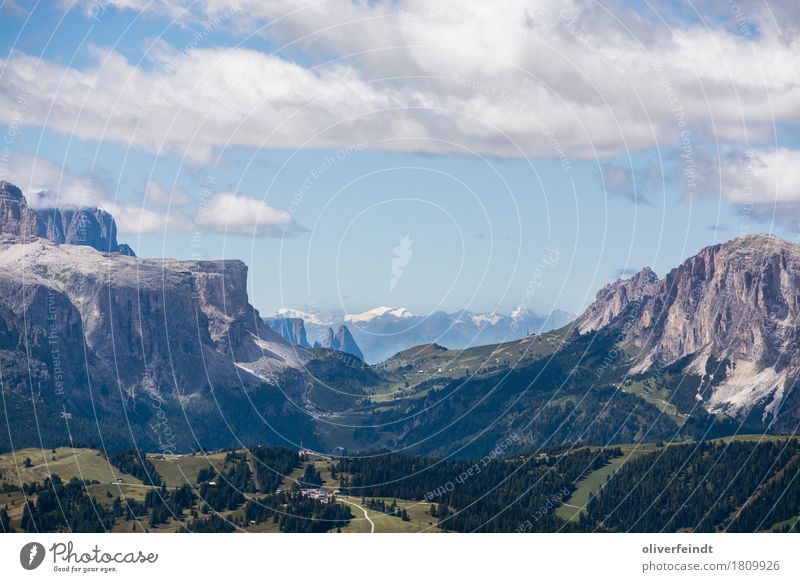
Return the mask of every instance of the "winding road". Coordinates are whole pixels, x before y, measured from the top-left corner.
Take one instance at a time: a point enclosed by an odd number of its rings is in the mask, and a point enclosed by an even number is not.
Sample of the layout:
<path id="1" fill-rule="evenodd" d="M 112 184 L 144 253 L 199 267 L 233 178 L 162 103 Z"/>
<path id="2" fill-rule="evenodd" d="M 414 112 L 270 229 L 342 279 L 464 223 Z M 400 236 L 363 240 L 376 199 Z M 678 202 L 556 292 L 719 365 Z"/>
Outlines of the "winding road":
<path id="1" fill-rule="evenodd" d="M 365 518 L 369 523 L 371 527 L 370 533 L 375 533 L 375 525 L 369 516 L 367 509 L 360 505 L 342 498 L 340 496 L 339 500 L 355 507 L 362 510 Z"/>

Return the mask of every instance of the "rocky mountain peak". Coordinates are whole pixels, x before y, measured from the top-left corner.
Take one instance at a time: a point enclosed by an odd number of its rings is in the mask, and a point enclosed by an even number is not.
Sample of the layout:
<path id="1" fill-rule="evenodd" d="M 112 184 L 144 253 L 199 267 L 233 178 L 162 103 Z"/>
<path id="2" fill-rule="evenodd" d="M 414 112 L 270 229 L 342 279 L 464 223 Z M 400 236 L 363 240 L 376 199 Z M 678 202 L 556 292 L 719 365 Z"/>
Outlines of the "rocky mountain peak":
<path id="1" fill-rule="evenodd" d="M 583 333 L 603 328 L 608 325 L 617 317 L 633 302 L 638 301 L 654 292 L 660 282 L 658 277 L 649 267 L 645 267 L 629 279 L 619 280 L 607 285 L 598 292 L 595 300 L 578 320 L 578 329 Z"/>
<path id="2" fill-rule="evenodd" d="M 353 355 L 363 360 L 364 356 L 348 328 L 344 325 L 340 325 L 334 334 L 333 329 L 329 327 L 322 337 L 320 342 L 320 346 Z"/>
<path id="3" fill-rule="evenodd" d="M 20 189 L 11 183 L 4 181 L 0 181 L 0 235 L 6 240 L 28 239 L 36 235 L 38 229 L 37 218 L 34 212 L 27 207 L 27 202 Z"/>
<path id="4" fill-rule="evenodd" d="M 634 373 L 651 373 L 689 357 L 687 372 L 713 376 L 719 384 L 705 404 L 711 410 L 745 414 L 758 404 L 768 415 L 778 409 L 788 389 L 800 375 L 800 336 L 797 325 L 800 320 L 800 246 L 770 235 L 758 235 L 742 237 L 705 248 L 686 260 L 660 280 L 649 270 L 605 287 L 577 323 L 581 334 L 591 331 L 612 332 L 636 354 Z M 726 362 L 723 369 L 706 369 L 710 357 L 716 362 Z"/>
<path id="5" fill-rule="evenodd" d="M 29 242 L 37 237 L 46 239 L 56 243 L 89 246 L 103 252 L 112 252 L 130 256 L 134 256 L 133 250 L 127 245 L 117 243 L 117 228 L 114 218 L 106 211 L 96 208 L 56 208 L 34 209 L 28 206 L 26 198 L 18 187 L 6 181 L 0 181 L 0 234 L 5 242 Z"/>
<path id="6" fill-rule="evenodd" d="M 0 198 L 12 200 L 23 201 L 25 200 L 21 190 L 16 186 L 4 180 L 0 180 Z"/>
<path id="7" fill-rule="evenodd" d="M 296 317 L 275 317 L 271 318 L 265 318 L 264 321 L 270 328 L 286 340 L 295 345 L 305 348 L 310 348 L 307 338 L 307 335 L 303 319 Z"/>

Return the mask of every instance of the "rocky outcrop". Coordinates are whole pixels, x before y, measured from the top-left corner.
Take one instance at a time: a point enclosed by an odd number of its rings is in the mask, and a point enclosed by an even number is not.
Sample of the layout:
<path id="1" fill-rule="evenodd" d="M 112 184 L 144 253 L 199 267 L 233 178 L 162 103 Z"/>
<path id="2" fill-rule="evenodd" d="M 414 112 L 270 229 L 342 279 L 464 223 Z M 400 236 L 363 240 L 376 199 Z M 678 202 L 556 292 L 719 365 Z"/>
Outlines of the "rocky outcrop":
<path id="1" fill-rule="evenodd" d="M 257 311 L 247 302 L 246 287 L 247 266 L 237 260 L 183 262 L 139 259 L 115 254 L 105 256 L 87 247 L 55 244 L 39 238 L 35 242 L 0 246 L 0 305 L 6 309 L 3 320 L 6 330 L 20 330 L 13 335 L 3 334 L 8 348 L 42 347 L 43 362 L 47 362 L 48 349 L 44 336 L 63 346 L 77 346 L 80 354 L 85 343 L 93 378 L 104 378 L 112 370 L 116 387 L 134 393 L 145 375 L 155 381 L 161 391 L 184 396 L 206 389 L 237 386 L 252 387 L 262 381 L 241 370 L 269 365 L 275 370 L 296 365 L 299 359 L 294 348 L 262 323 Z M 83 358 L 75 356 L 71 363 L 77 366 Z M 50 319 L 59 329 L 51 329 Z"/>
<path id="2" fill-rule="evenodd" d="M 583 332 L 591 331 L 605 327 L 621 314 L 629 305 L 655 293 L 659 283 L 658 277 L 651 269 L 647 267 L 629 279 L 617 281 L 606 286 L 597 293 L 595 302 L 589 307 L 579 319 L 578 328 Z"/>
<path id="3" fill-rule="evenodd" d="M 87 246 L 61 245 L 37 237 L 31 242 L 0 243 L 0 367 L 7 404 L 14 413 L 10 415 L 11 435 L 28 445 L 35 436 L 26 433 L 29 423 L 49 423 L 46 442 L 68 442 L 68 437 L 130 439 L 132 434 L 148 447 L 158 448 L 167 429 L 172 450 L 193 450 L 201 437 L 205 446 L 226 446 L 244 435 L 254 442 L 283 442 L 274 427 L 284 425 L 287 434 L 297 431 L 308 440 L 313 433 L 310 422 L 284 394 L 303 379 L 294 378 L 311 355 L 270 330 L 246 298 L 247 267 L 240 261 L 176 261 L 144 260 L 114 253 L 101 253 Z M 57 422 L 59 414 L 70 414 L 71 429 Z M 89 419 L 106 419 L 104 428 Z"/>
<path id="4" fill-rule="evenodd" d="M 83 208 L 75 209 L 63 208 L 53 208 L 34 211 L 38 217 L 38 230 L 37 235 L 60 244 L 85 245 L 106 252 L 113 252 L 134 257 L 132 249 L 127 244 L 118 244 L 117 239 L 117 232 L 115 220 L 108 212 L 96 208 L 92 209 Z"/>
<path id="5" fill-rule="evenodd" d="M 29 241 L 34 237 L 43 238 L 59 244 L 84 245 L 106 252 L 112 252 L 130 256 L 135 256 L 132 250 L 127 244 L 118 244 L 116 223 L 108 212 L 95 208 L 64 208 L 32 209 L 27 205 L 27 201 L 19 188 L 5 181 L 0 181 L 0 233 L 7 241 Z"/>
<path id="6" fill-rule="evenodd" d="M 714 388 L 709 396 L 696 395 L 709 411 L 745 415 L 755 410 L 761 411 L 764 422 L 776 421 L 788 426 L 800 418 L 794 386 L 800 374 L 800 332 L 797 325 L 800 321 L 800 247 L 774 236 L 752 235 L 705 248 L 660 279 L 647 269 L 628 280 L 615 283 L 600 291 L 595 302 L 576 323 L 582 333 L 599 330 L 615 333 L 637 356 L 633 371 L 642 374 L 654 373 L 679 361 L 689 360 L 685 373 L 714 378 Z M 709 369 L 708 358 L 720 363 Z"/>
<path id="7" fill-rule="evenodd" d="M 304 323 L 301 318 L 291 317 L 275 317 L 273 318 L 265 318 L 264 321 L 270 328 L 290 343 L 305 348 L 310 348 L 308 341 Z"/>
<path id="8" fill-rule="evenodd" d="M 247 299 L 247 266 L 239 260 L 193 261 L 136 259 L 117 243 L 114 218 L 98 210 L 35 210 L 28 207 L 21 190 L 5 182 L 0 187 L 0 373 L 7 430 L 0 431 L 0 450 L 35 445 L 61 445 L 74 439 L 116 448 L 135 446 L 142 450 L 187 451 L 202 447 L 216 448 L 251 442 L 279 444 L 318 443 L 314 418 L 331 410 L 343 410 L 360 402 L 366 386 L 378 381 L 374 373 L 330 353 L 314 353 L 301 347 L 304 340 L 302 322 L 295 329 L 300 345 L 294 345 L 270 328 Z M 340 329 L 331 345 L 361 356 L 348 331 Z"/>
<path id="9" fill-rule="evenodd" d="M 27 207 L 27 202 L 20 189 L 12 184 L 0 180 L 0 234 L 5 238 L 11 239 L 17 237 L 30 237 L 37 236 L 38 230 L 38 218 L 35 212 Z"/>
<path id="10" fill-rule="evenodd" d="M 347 353 L 356 356 L 363 361 L 364 357 L 360 349 L 346 325 L 340 325 L 335 333 L 332 328 L 328 328 L 327 331 L 320 340 L 320 347 L 331 349 L 341 352 Z"/>

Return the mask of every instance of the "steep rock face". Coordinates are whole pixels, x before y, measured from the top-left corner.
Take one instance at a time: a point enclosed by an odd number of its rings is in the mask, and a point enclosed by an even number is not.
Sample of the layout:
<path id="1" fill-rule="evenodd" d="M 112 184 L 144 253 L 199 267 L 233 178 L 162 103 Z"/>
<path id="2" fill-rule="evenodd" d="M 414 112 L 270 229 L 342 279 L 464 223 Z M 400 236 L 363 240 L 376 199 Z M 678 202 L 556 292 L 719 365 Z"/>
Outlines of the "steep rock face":
<path id="1" fill-rule="evenodd" d="M 657 275 L 647 267 L 629 279 L 617 281 L 606 286 L 597 293 L 596 300 L 584 313 L 579 320 L 578 327 L 582 332 L 603 328 L 619 316 L 628 305 L 654 293 L 659 283 Z"/>
<path id="2" fill-rule="evenodd" d="M 3 299 L 0 305 L 0 365 L 3 369 L 3 388 L 26 388 L 25 376 L 28 371 L 37 382 L 29 387 L 48 392 L 57 391 L 67 397 L 75 397 L 76 387 L 86 384 L 87 372 L 86 367 L 66 364 L 84 361 L 83 343 L 73 340 L 81 338 L 81 314 L 64 292 L 39 285 L 28 285 L 4 274 L 0 278 L 0 295 Z M 14 369 L 19 370 L 21 378 L 14 379 Z M 21 355 L 28 353 L 29 357 L 28 366 Z M 91 367 L 93 362 L 89 358 L 87 367 Z M 71 337 L 73 341 L 64 341 Z"/>
<path id="3" fill-rule="evenodd" d="M 86 245 L 101 251 L 118 253 L 130 256 L 134 256 L 132 249 L 127 245 L 117 243 L 117 232 L 115 220 L 108 212 L 94 208 L 67 209 L 52 208 L 34 211 L 38 217 L 38 236 L 60 244 Z"/>
<path id="4" fill-rule="evenodd" d="M 328 328 L 327 332 L 322 338 L 320 343 L 321 347 L 335 350 L 353 355 L 362 360 L 364 359 L 363 354 L 346 325 L 340 325 L 335 333 L 332 328 Z"/>
<path id="5" fill-rule="evenodd" d="M 310 348 L 308 341 L 304 323 L 301 318 L 291 317 L 277 317 L 275 318 L 265 318 L 264 321 L 270 328 L 292 344 L 305 348 Z"/>
<path id="6" fill-rule="evenodd" d="M 795 394 L 785 401 L 800 374 L 800 335 L 796 324 L 800 321 L 800 247 L 773 236 L 753 235 L 705 248 L 668 273 L 663 280 L 656 280 L 650 271 L 640 273 L 631 279 L 613 284 L 600 292 L 596 301 L 578 321 L 578 328 L 582 333 L 597 330 L 616 333 L 637 352 L 635 372 L 643 374 L 652 373 L 687 357 L 691 360 L 685 372 L 715 379 L 714 388 L 709 397 L 696 396 L 708 410 L 742 416 L 754 410 L 760 411 L 765 422 L 777 421 L 787 426 L 798 417 Z M 720 363 L 708 369 L 709 358 Z"/>
<path id="7" fill-rule="evenodd" d="M 95 208 L 65 208 L 33 209 L 27 206 L 27 201 L 19 188 L 5 181 L 0 181 L 0 233 L 10 240 L 28 240 L 32 237 L 44 238 L 58 244 L 85 245 L 101 251 L 118 253 L 134 257 L 132 249 L 127 245 L 118 243 L 116 224 L 113 218 L 108 212 Z"/>
<path id="8" fill-rule="evenodd" d="M 21 329 L 20 319 L 27 319 L 28 336 L 17 341 L 36 346 L 40 334 L 51 336 L 64 345 L 86 345 L 96 364 L 113 372 L 120 387 L 133 391 L 146 373 L 163 388 L 187 395 L 218 384 L 253 386 L 255 379 L 239 373 L 233 363 L 247 366 L 267 358 L 276 370 L 296 363 L 291 346 L 261 323 L 257 311 L 247 302 L 246 287 L 247 267 L 239 260 L 183 262 L 136 259 L 120 255 L 102 255 L 89 248 L 66 245 L 59 246 L 41 239 L 29 243 L 0 246 L 1 288 L 0 304 L 7 309 L 5 323 L 9 329 Z M 47 317 L 51 317 L 60 328 L 50 332 Z M 4 343 L 12 348 L 11 335 Z"/>
<path id="9" fill-rule="evenodd" d="M 27 202 L 20 189 L 12 184 L 0 180 L 0 234 L 10 237 L 25 237 L 36 236 L 38 229 L 38 218 L 35 212 L 27 207 Z"/>
<path id="10" fill-rule="evenodd" d="M 342 325 L 337 330 L 334 340 L 335 349 L 355 356 L 362 360 L 364 359 L 363 354 L 349 330 L 346 326 Z"/>
<path id="11" fill-rule="evenodd" d="M 333 354 L 316 354 L 290 342 L 267 326 L 247 297 L 247 266 L 239 260 L 191 261 L 136 259 L 117 243 L 114 218 L 98 210 L 36 210 L 29 208 L 20 189 L 3 182 L 0 186 L 0 381 L 3 393 L 0 413 L 8 420 L 8 430 L 0 431 L 0 449 L 42 444 L 63 444 L 73 439 L 116 447 L 140 446 L 149 450 L 186 451 L 201 446 L 215 448 L 250 442 L 290 444 L 318 442 L 312 416 L 330 410 L 342 410 L 360 401 L 365 385 L 378 380 L 370 370 L 358 369 Z M 351 335 L 340 330 L 333 344 L 356 352 Z M 302 345 L 302 324 L 296 331 Z"/>
<path id="12" fill-rule="evenodd" d="M 247 301 L 246 287 L 247 267 L 240 261 L 177 261 L 143 260 L 114 253 L 100 253 L 88 246 L 58 245 L 38 237 L 27 243 L 0 244 L 0 366 L 13 437 L 33 439 L 26 427 L 45 422 L 48 442 L 63 442 L 72 437 L 97 439 L 97 417 L 104 438 L 135 438 L 155 449 L 164 441 L 181 451 L 196 447 L 201 437 L 205 446 L 226 446 L 240 436 L 266 442 L 294 432 L 309 441 L 314 436 L 309 421 L 283 393 L 294 385 L 284 379 L 311 356 L 287 342 L 263 324 L 257 311 Z M 70 414 L 71 432 L 57 417 Z M 162 416 L 169 419 L 167 438 Z"/>
<path id="13" fill-rule="evenodd" d="M 328 327 L 327 329 L 321 337 L 318 343 L 318 347 L 329 349 L 334 349 L 335 336 L 332 328 Z"/>

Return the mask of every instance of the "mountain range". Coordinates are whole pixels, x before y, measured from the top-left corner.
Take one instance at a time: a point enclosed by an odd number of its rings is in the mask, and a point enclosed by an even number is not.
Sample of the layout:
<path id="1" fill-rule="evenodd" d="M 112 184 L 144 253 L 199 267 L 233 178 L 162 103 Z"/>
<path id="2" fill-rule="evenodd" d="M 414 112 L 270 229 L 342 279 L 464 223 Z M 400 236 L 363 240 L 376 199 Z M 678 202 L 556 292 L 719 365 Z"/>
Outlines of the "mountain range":
<path id="1" fill-rule="evenodd" d="M 386 369 L 424 371 L 420 378 L 438 383 L 421 398 L 403 397 L 406 406 L 393 418 L 398 424 L 394 444 L 417 443 L 421 451 L 440 453 L 461 450 L 476 454 L 508 433 L 522 435 L 528 446 L 634 442 L 658 439 L 705 438 L 745 432 L 794 434 L 800 423 L 798 315 L 800 307 L 800 247 L 774 236 L 752 235 L 704 248 L 661 278 L 647 268 L 628 279 L 615 282 L 600 290 L 591 306 L 571 324 L 553 332 L 500 345 L 453 352 L 437 346 L 422 346 L 398 355 Z"/>
<path id="2" fill-rule="evenodd" d="M 187 261 L 141 259 L 129 255 L 127 246 L 116 244 L 114 218 L 92 210 L 31 211 L 18 188 L 3 182 L 0 194 L 0 365 L 8 430 L 0 436 L 0 449 L 15 447 L 41 439 L 47 444 L 73 440 L 115 447 L 132 442 L 155 449 L 185 450 L 234 442 L 241 438 L 254 442 L 315 442 L 312 419 L 299 407 L 308 405 L 305 395 L 332 373 L 331 385 L 354 374 L 327 349 L 315 353 L 295 347 L 269 328 L 247 299 L 247 266 L 239 260 Z M 101 237 L 62 238 L 41 227 L 41 216 L 99 216 L 104 226 Z"/>
<path id="3" fill-rule="evenodd" d="M 701 439 L 738 433 L 795 433 L 800 422 L 798 316 L 800 312 L 800 247 L 774 236 L 752 235 L 704 248 L 661 278 L 648 269 L 602 288 L 585 313 L 557 329 L 487 345 L 452 348 L 470 334 L 482 339 L 511 328 L 512 316 L 460 314 L 416 316 L 403 309 L 384 308 L 344 317 L 338 327 L 316 314 L 272 328 L 247 298 L 247 266 L 239 260 L 184 261 L 135 258 L 116 240 L 114 218 L 92 210 L 32 211 L 17 188 L 3 183 L 0 198 L 0 374 L 7 431 L 0 431 L 0 450 L 83 442 L 111 449 L 128 447 L 175 452 L 261 442 L 339 450 L 399 449 L 435 455 L 480 457 L 511 437 L 516 448 L 647 442 L 663 439 Z M 358 343 L 369 361 L 375 345 L 363 339 L 405 329 L 404 342 L 439 329 L 437 339 L 402 349 L 376 367 L 350 355 Z M 97 236 L 74 238 L 73 219 L 83 216 L 97 219 Z M 317 348 L 302 340 L 305 327 L 327 330 Z"/>
<path id="4" fill-rule="evenodd" d="M 660 279 L 650 269 L 645 269 L 632 278 L 612 284 L 600 291 L 595 302 L 576 323 L 580 334 L 599 332 L 616 335 L 632 356 L 630 375 L 640 377 L 652 377 L 669 370 L 684 377 L 682 383 L 674 388 L 710 412 L 758 420 L 765 426 L 794 431 L 800 421 L 800 402 L 795 386 L 800 375 L 800 331 L 797 326 L 800 309 L 800 247 L 773 236 L 753 235 L 705 248 Z"/>
<path id="5" fill-rule="evenodd" d="M 561 327 L 574 319 L 575 315 L 558 309 L 546 316 L 542 316 L 529 311 L 523 307 L 516 310 L 510 315 L 495 313 L 474 313 L 467 311 L 449 313 L 438 311 L 428 315 L 416 315 L 406 308 L 381 306 L 359 314 L 347 314 L 335 311 L 328 312 L 306 311 L 284 308 L 279 310 L 271 319 L 281 319 L 302 320 L 306 335 L 322 343 L 330 328 L 345 325 L 359 347 L 367 363 L 374 364 L 381 362 L 408 348 L 427 343 L 434 343 L 455 349 L 499 343 L 522 338 L 534 333 L 541 333 Z"/>
<path id="6" fill-rule="evenodd" d="M 270 318 L 264 318 L 264 322 L 273 330 L 290 343 L 302 348 L 326 348 L 349 354 L 364 361 L 364 356 L 346 325 L 339 325 L 335 333 L 332 327 L 324 328 L 318 339 L 314 341 L 313 346 L 309 345 L 304 320 L 298 317 L 290 317 L 278 316 Z"/>

